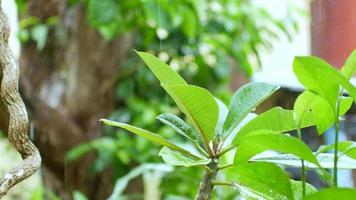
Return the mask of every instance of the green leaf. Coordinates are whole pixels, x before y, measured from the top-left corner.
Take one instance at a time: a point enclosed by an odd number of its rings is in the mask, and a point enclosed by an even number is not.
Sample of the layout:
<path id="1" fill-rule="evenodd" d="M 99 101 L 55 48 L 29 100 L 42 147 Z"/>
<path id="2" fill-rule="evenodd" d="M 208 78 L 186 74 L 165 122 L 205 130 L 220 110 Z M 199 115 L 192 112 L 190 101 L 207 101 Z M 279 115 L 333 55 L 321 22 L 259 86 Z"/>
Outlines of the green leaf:
<path id="1" fill-rule="evenodd" d="M 82 193 L 76 190 L 73 192 L 73 199 L 76 200 L 88 200 L 88 198 Z"/>
<path id="2" fill-rule="evenodd" d="M 356 50 L 354 50 L 348 58 L 345 63 L 341 70 L 341 72 L 348 80 L 352 77 L 356 70 Z"/>
<path id="3" fill-rule="evenodd" d="M 187 167 L 196 166 L 201 166 L 206 165 L 211 162 L 210 161 L 209 159 L 192 159 L 185 156 L 180 153 L 173 151 L 166 147 L 164 147 L 160 150 L 159 155 L 160 156 L 161 156 L 165 163 L 170 165 L 177 166 L 183 166 Z"/>
<path id="4" fill-rule="evenodd" d="M 37 50 L 42 51 L 45 46 L 47 40 L 48 34 L 48 27 L 46 25 L 40 24 L 35 26 L 34 26 L 31 31 L 31 36 L 32 38 L 36 43 Z"/>
<path id="5" fill-rule="evenodd" d="M 104 119 L 101 119 L 100 121 L 107 125 L 117 127 L 122 128 L 132 133 L 145 138 L 149 140 L 154 143 L 164 146 L 165 146 L 171 149 L 182 153 L 193 158 L 199 158 L 199 157 L 184 149 L 178 146 L 167 140 L 159 135 L 153 133 L 149 131 L 133 126 L 123 123 L 113 121 Z"/>
<path id="6" fill-rule="evenodd" d="M 347 155 L 347 156 L 356 160 L 356 147 L 356 143 L 355 142 L 347 141 L 341 141 L 343 142 L 339 142 L 338 145 L 339 158 L 343 155 Z M 335 145 L 333 144 L 329 145 L 324 145 L 319 148 L 317 152 L 318 154 L 321 153 L 336 149 L 335 148 Z M 356 163 L 356 161 L 355 160 L 355 165 Z"/>
<path id="7" fill-rule="evenodd" d="M 312 152 L 306 144 L 300 140 L 294 137 L 277 133 L 278 132 L 267 130 L 258 130 L 243 138 L 240 143 L 236 151 L 234 163 L 242 163 L 246 162 L 251 158 L 256 155 L 262 152 L 267 150 L 271 150 L 280 152 L 285 153 L 289 153 L 297 156 L 305 160 L 315 164 L 319 166 L 319 164 Z"/>
<path id="8" fill-rule="evenodd" d="M 220 100 L 216 98 L 215 99 L 219 109 L 219 116 L 218 121 L 215 132 L 216 132 L 215 135 L 220 136 L 222 135 L 223 127 L 225 121 L 228 113 L 228 110 L 225 104 Z"/>
<path id="9" fill-rule="evenodd" d="M 187 85 L 186 81 L 175 71 L 169 66 L 156 57 L 148 53 L 135 51 L 141 58 L 149 68 L 154 74 L 160 82 L 166 85 Z"/>
<path id="10" fill-rule="evenodd" d="M 181 25 L 181 29 L 184 34 L 189 38 L 193 38 L 196 36 L 197 32 L 197 27 L 198 20 L 196 14 L 190 7 L 185 7 L 181 14 L 183 15 L 183 22 Z"/>
<path id="11" fill-rule="evenodd" d="M 355 189 L 345 188 L 326 188 L 328 189 L 323 189 L 317 192 L 307 196 L 302 200 L 348 200 L 355 199 L 356 195 L 356 191 Z"/>
<path id="12" fill-rule="evenodd" d="M 293 199 L 292 187 L 288 176 L 282 169 L 275 165 L 271 163 L 249 163 L 245 164 L 241 164 L 228 169 L 227 173 L 231 174 L 232 181 L 235 182 L 237 187 L 240 191 L 242 196 L 248 199 L 251 198 L 261 199 L 276 200 Z"/>
<path id="13" fill-rule="evenodd" d="M 167 113 L 165 113 L 160 115 L 156 118 L 166 125 L 174 129 L 174 130 L 188 139 L 193 142 L 197 142 L 198 141 L 197 137 L 194 132 L 192 128 L 180 118 L 177 116 L 173 114 Z"/>
<path id="14" fill-rule="evenodd" d="M 302 181 L 289 180 L 291 181 L 291 182 L 293 193 L 294 198 L 295 200 L 299 200 L 303 198 L 303 194 Z M 306 195 L 309 195 L 314 193 L 317 192 L 317 189 L 312 185 L 308 183 L 306 183 Z"/>
<path id="15" fill-rule="evenodd" d="M 243 127 L 241 129 L 237 134 L 233 142 L 233 144 L 237 144 L 239 140 L 240 140 L 244 137 L 248 136 L 250 132 L 262 129 L 274 131 L 279 132 L 286 132 L 291 131 L 296 129 L 297 127 L 294 117 L 293 111 L 291 110 L 287 110 L 280 107 L 275 107 L 259 115 L 255 118 L 250 121 Z M 300 126 L 302 128 L 306 127 L 311 126 L 313 125 L 312 121 L 308 120 L 304 120 Z"/>
<path id="16" fill-rule="evenodd" d="M 309 121 L 315 124 L 317 128 L 318 133 L 321 134 L 325 132 L 335 121 L 334 113 L 335 113 L 333 109 L 328 102 L 316 94 L 310 91 L 304 91 L 301 95 L 300 94 L 295 102 L 294 109 L 296 115 L 296 119 L 299 124 L 302 121 Z M 353 102 L 352 98 L 348 97 L 341 97 L 340 102 L 340 109 L 339 114 L 341 116 L 347 112 L 350 108 Z"/>
<path id="17" fill-rule="evenodd" d="M 133 169 L 127 174 L 116 181 L 113 192 L 108 199 L 109 200 L 120 200 L 124 199 L 123 197 L 123 193 L 129 182 L 131 180 L 139 176 L 145 172 L 150 170 L 166 172 L 172 172 L 173 170 L 172 166 L 171 166 L 164 164 L 147 163 L 142 165 L 141 165 Z"/>
<path id="18" fill-rule="evenodd" d="M 338 86 L 335 82 L 331 80 L 333 78 L 326 76 L 324 71 L 332 69 L 333 67 L 323 60 L 316 57 L 295 57 L 293 65 L 293 70 L 298 79 L 307 89 L 312 91 L 317 94 L 321 97 L 328 101 L 331 107 L 335 110 L 338 93 Z"/>
<path id="19" fill-rule="evenodd" d="M 71 162 L 72 162 L 85 155 L 91 151 L 96 150 L 104 150 L 107 152 L 113 152 L 116 148 L 115 140 L 106 137 L 102 137 L 91 141 L 80 144 L 71 149 L 66 155 L 66 161 Z"/>
<path id="20" fill-rule="evenodd" d="M 339 91 L 338 90 L 340 85 L 344 88 L 355 101 L 356 99 L 356 89 L 340 72 L 330 65 L 321 59 L 316 57 L 295 57 L 293 69 L 299 81 L 309 90 L 317 94 L 321 97 L 327 100 L 330 105 L 335 112 L 336 108 L 336 103 L 338 96 Z"/>
<path id="21" fill-rule="evenodd" d="M 267 83 L 258 82 L 254 82 L 245 85 L 235 92 L 230 103 L 230 108 L 223 127 L 223 135 L 228 136 L 236 127 L 250 111 L 257 107 L 258 105 L 271 95 L 277 90 L 279 89 L 279 86 L 272 85 Z"/>
<path id="22" fill-rule="evenodd" d="M 300 168 L 301 166 L 301 159 L 291 154 L 268 155 L 267 155 L 262 154 L 257 156 L 250 160 L 257 162 L 271 162 L 279 165 L 283 165 L 287 166 Z M 332 153 L 320 153 L 316 155 L 316 158 L 321 166 L 324 168 L 333 169 L 334 165 L 334 154 Z M 338 169 L 355 169 L 356 167 L 356 160 L 350 158 L 346 156 L 341 156 L 338 160 Z M 305 161 L 305 166 L 308 168 L 319 168 L 318 166 L 312 163 Z"/>
<path id="23" fill-rule="evenodd" d="M 198 130 L 201 135 L 202 140 L 208 149 L 209 145 L 209 141 L 214 137 L 215 130 L 218 120 L 219 113 L 219 109 L 215 100 L 213 96 L 208 90 L 196 86 L 188 85 L 169 85 L 161 84 L 176 103 L 182 112 L 188 116 Z"/>

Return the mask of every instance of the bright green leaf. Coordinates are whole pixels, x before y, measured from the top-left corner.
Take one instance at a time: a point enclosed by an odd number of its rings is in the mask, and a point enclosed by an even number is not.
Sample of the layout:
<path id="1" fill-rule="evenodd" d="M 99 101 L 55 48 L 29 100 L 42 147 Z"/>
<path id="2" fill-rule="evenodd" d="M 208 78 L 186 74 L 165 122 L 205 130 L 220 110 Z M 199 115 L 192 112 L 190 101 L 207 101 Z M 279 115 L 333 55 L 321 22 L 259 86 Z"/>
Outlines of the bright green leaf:
<path id="1" fill-rule="evenodd" d="M 328 101 L 333 110 L 336 110 L 336 103 L 338 96 L 339 91 L 339 86 L 342 86 L 349 94 L 356 101 L 356 89 L 340 72 L 330 65 L 321 59 L 316 57 L 295 57 L 293 69 L 298 79 L 307 89 L 312 91 Z"/>
<path id="2" fill-rule="evenodd" d="M 343 155 L 347 155 L 347 156 L 356 160 L 356 147 L 356 143 L 355 142 L 347 141 L 343 141 L 338 143 L 338 147 L 339 157 Z M 330 145 L 324 145 L 319 148 L 317 152 L 319 155 L 319 153 L 323 153 L 332 150 L 334 150 L 335 146 L 336 145 L 332 144 Z M 356 163 L 356 161 L 355 160 L 355 165 Z"/>
<path id="3" fill-rule="evenodd" d="M 295 200 L 299 200 L 303 198 L 303 194 L 302 181 L 299 181 L 291 180 L 292 189 L 293 191 L 293 195 Z M 306 183 L 305 186 L 306 186 L 305 191 L 306 191 L 306 195 L 309 195 L 314 193 L 317 192 L 317 189 L 312 185 L 308 183 Z"/>
<path id="4" fill-rule="evenodd" d="M 243 138 L 240 143 L 237 149 L 234 162 L 237 163 L 242 163 L 246 162 L 254 156 L 258 154 L 267 150 L 271 150 L 280 152 L 285 153 L 289 153 L 297 156 L 305 160 L 315 164 L 319 166 L 319 164 L 312 152 L 306 144 L 300 140 L 294 137 L 277 133 L 278 132 L 267 130 L 258 130 Z"/>
<path id="5" fill-rule="evenodd" d="M 345 79 L 350 79 L 356 71 L 356 51 L 355 49 L 347 59 L 344 65 L 341 70 L 341 73 L 347 78 Z"/>
<path id="6" fill-rule="evenodd" d="M 219 114 L 219 109 L 215 100 L 213 96 L 208 90 L 196 86 L 188 85 L 169 85 L 161 84 L 166 90 L 176 103 L 182 112 L 188 116 L 188 117 L 199 131 L 201 135 L 202 140 L 207 147 L 209 146 L 209 142 L 214 136 Z"/>
<path id="7" fill-rule="evenodd" d="M 195 158 L 199 158 L 199 157 L 184 149 L 178 146 L 167 140 L 159 135 L 153 133 L 149 131 L 133 126 L 123 123 L 113 121 L 104 119 L 101 119 L 100 121 L 107 125 L 117 127 L 122 128 L 128 131 L 137 135 L 145 138 L 149 140 L 154 143 L 164 146 L 165 146 L 171 149 L 182 153 L 185 155 Z"/>
<path id="8" fill-rule="evenodd" d="M 208 159 L 197 159 L 199 160 L 189 158 L 182 154 L 178 152 L 173 151 L 166 147 L 163 147 L 159 153 L 159 156 L 161 156 L 165 163 L 170 165 L 177 166 L 183 166 L 187 167 L 194 166 L 201 166 L 206 165 L 211 161 Z"/>
<path id="9" fill-rule="evenodd" d="M 333 109 L 327 101 L 320 97 L 320 96 L 309 91 L 304 91 L 301 95 L 300 94 L 295 102 L 294 109 L 296 114 L 296 118 L 297 122 L 302 121 L 310 121 L 316 125 L 318 133 L 321 134 L 325 132 L 335 121 L 334 113 L 335 113 Z M 341 97 L 340 104 L 340 109 L 339 114 L 341 116 L 347 112 L 350 108 L 352 104 L 353 100 L 348 97 Z"/>
<path id="10" fill-rule="evenodd" d="M 169 66 L 156 57 L 148 53 L 135 51 L 141 58 L 149 68 L 154 74 L 160 82 L 166 85 L 187 85 L 186 81 L 175 71 Z"/>
<path id="11" fill-rule="evenodd" d="M 302 200 L 348 200 L 355 199 L 356 195 L 356 191 L 355 189 L 345 188 L 326 188 L 328 189 L 323 189 L 317 192 L 307 196 Z"/>
<path id="12" fill-rule="evenodd" d="M 248 163 L 235 166 L 227 170 L 227 173 L 231 174 L 232 181 L 236 183 L 237 188 L 239 189 L 242 196 L 246 198 L 254 198 L 272 200 L 276 200 L 293 199 L 292 187 L 288 176 L 281 168 L 271 163 Z"/>
<path id="13" fill-rule="evenodd" d="M 275 92 L 279 87 L 271 84 L 259 82 L 254 82 L 245 85 L 235 92 L 230 103 L 230 108 L 223 127 L 223 134 L 226 136 L 230 134 L 243 119 L 248 113 L 259 105 L 263 101 Z"/>
<path id="14" fill-rule="evenodd" d="M 294 117 L 293 111 L 291 110 L 287 110 L 280 107 L 275 107 L 259 115 L 255 118 L 250 121 L 243 127 L 241 129 L 237 134 L 233 142 L 233 144 L 235 144 L 244 137 L 248 135 L 250 132 L 262 129 L 274 131 L 279 132 L 286 132 L 291 131 L 296 129 L 297 127 Z M 314 125 L 313 124 L 313 122 L 309 120 L 304 120 L 300 126 L 302 128 L 310 126 Z"/>

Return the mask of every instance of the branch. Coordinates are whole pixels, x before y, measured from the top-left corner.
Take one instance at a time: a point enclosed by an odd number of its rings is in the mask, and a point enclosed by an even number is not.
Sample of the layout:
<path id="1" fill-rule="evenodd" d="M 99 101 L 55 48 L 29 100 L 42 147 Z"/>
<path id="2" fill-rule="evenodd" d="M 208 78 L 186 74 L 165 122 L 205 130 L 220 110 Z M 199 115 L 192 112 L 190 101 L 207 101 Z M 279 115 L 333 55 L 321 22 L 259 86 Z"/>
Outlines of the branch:
<path id="1" fill-rule="evenodd" d="M 9 47 L 8 42 L 10 31 L 8 20 L 2 9 L 1 0 L 0 1 L 0 70 L 1 68 L 0 76 L 1 80 L 0 97 L 1 109 L 5 112 L 4 115 L 5 119 L 0 119 L 6 121 L 7 125 L 7 130 L 6 130 L 9 141 L 12 145 L 21 155 L 24 160 L 19 165 L 0 177 L 0 198 L 6 195 L 7 191 L 15 185 L 33 174 L 41 165 L 41 158 L 38 150 L 28 137 L 28 126 L 29 122 L 27 112 L 23 101 L 18 91 L 19 68 L 16 61 L 13 56 Z"/>

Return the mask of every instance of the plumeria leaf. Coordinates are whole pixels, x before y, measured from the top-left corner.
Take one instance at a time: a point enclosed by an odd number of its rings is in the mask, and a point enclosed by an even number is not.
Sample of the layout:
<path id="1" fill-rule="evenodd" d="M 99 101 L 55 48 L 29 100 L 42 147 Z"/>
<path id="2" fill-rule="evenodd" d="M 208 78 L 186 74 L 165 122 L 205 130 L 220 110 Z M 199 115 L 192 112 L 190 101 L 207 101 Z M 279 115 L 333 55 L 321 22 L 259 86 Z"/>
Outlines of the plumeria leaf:
<path id="1" fill-rule="evenodd" d="M 187 157 L 179 152 L 173 151 L 166 147 L 163 147 L 159 153 L 159 156 L 161 156 L 165 163 L 170 165 L 177 166 L 183 166 L 187 167 L 194 166 L 202 166 L 206 165 L 211 162 L 209 159 L 194 159 Z"/>
<path id="2" fill-rule="evenodd" d="M 247 163 L 245 164 L 237 165 L 227 170 L 227 173 L 231 174 L 232 181 L 236 183 L 236 187 L 240 192 L 242 196 L 248 199 L 251 198 L 274 200 L 278 200 L 293 199 L 293 195 L 292 188 L 288 175 L 279 167 L 271 163 Z"/>
<path id="3" fill-rule="evenodd" d="M 180 147 L 172 142 L 162 137 L 161 136 L 146 130 L 133 126 L 123 123 L 113 121 L 105 119 L 103 119 L 100 121 L 107 125 L 122 128 L 132 133 L 145 138 L 149 140 L 154 143 L 164 146 L 165 146 L 171 149 L 182 153 L 193 158 L 200 158 L 189 151 Z"/>
<path id="4" fill-rule="evenodd" d="M 223 134 L 227 136 L 234 130 L 237 126 L 245 117 L 249 113 L 255 108 L 262 102 L 280 88 L 279 86 L 273 85 L 267 83 L 259 82 L 253 82 L 243 86 L 238 90 L 234 94 L 230 103 L 229 111 L 224 124 L 223 129 Z"/>

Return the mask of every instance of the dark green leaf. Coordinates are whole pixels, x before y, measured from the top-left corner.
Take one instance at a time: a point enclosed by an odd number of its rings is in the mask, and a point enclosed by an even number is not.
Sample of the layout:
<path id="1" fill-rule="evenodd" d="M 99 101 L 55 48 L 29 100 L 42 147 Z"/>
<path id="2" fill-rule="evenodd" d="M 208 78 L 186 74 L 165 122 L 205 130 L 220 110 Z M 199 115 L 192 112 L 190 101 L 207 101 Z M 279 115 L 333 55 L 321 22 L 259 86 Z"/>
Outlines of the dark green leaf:
<path id="1" fill-rule="evenodd" d="M 182 135 L 188 139 L 193 142 L 197 142 L 198 141 L 197 137 L 194 132 L 192 128 L 180 118 L 177 116 L 173 114 L 167 113 L 165 113 L 160 115 L 156 118 L 159 120 L 163 123 L 172 128 L 177 132 Z"/>

